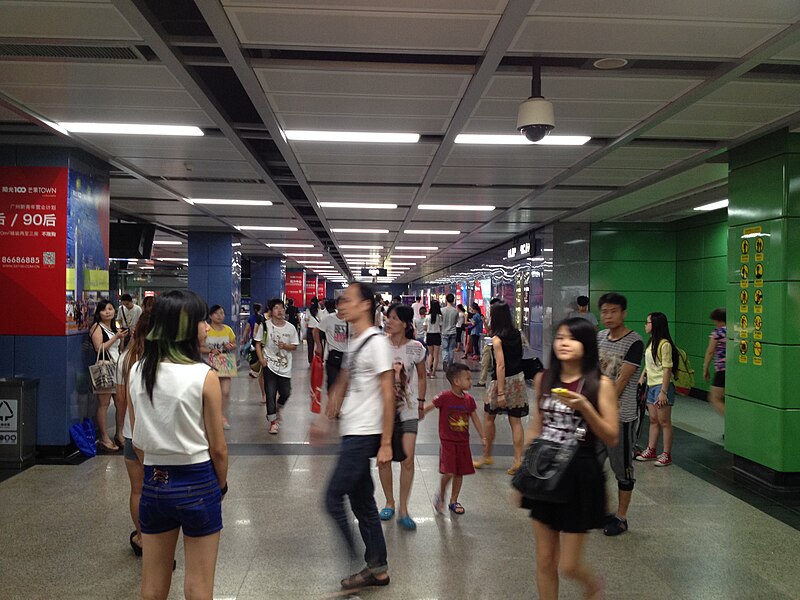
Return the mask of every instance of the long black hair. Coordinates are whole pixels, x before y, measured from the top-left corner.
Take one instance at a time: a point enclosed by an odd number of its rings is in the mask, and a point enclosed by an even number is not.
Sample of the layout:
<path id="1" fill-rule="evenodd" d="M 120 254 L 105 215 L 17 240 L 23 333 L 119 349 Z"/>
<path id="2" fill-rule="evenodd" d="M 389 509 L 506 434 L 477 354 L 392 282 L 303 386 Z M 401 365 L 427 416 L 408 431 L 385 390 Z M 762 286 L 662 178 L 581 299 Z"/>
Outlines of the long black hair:
<path id="1" fill-rule="evenodd" d="M 370 314 L 374 316 L 377 306 L 376 295 L 372 287 L 365 283 L 361 282 L 352 282 L 349 287 L 356 286 L 358 290 L 361 301 L 370 301 Z"/>
<path id="2" fill-rule="evenodd" d="M 672 339 L 669 331 L 668 320 L 665 314 L 660 312 L 654 312 L 647 315 L 651 322 L 651 336 L 648 344 L 652 346 L 651 351 L 653 359 L 656 364 L 660 363 L 659 354 L 659 348 L 662 341 L 666 341 L 670 343 L 672 356 L 672 369 L 674 374 L 678 368 L 680 356 L 677 347 Z"/>
<path id="3" fill-rule="evenodd" d="M 315 295 L 311 300 L 308 309 L 311 315 L 315 318 L 317 318 L 319 307 L 319 303 L 318 299 Z"/>
<path id="4" fill-rule="evenodd" d="M 436 324 L 437 316 L 441 316 L 441 308 L 439 300 L 432 300 L 430 309 L 429 314 L 432 324 Z"/>
<path id="5" fill-rule="evenodd" d="M 149 333 L 146 337 L 140 365 L 141 374 L 151 401 L 159 364 L 165 361 L 180 364 L 191 364 L 203 362 L 198 341 L 198 326 L 208 318 L 207 304 L 198 294 L 188 291 L 173 290 L 159 297 L 152 310 Z"/>
<path id="6" fill-rule="evenodd" d="M 394 312 L 399 320 L 405 324 L 405 335 L 407 339 L 415 339 L 413 322 L 414 316 L 414 311 L 410 306 L 399 304 L 395 304 L 390 306 L 387 312 L 387 317 L 391 315 Z"/>
<path id="7" fill-rule="evenodd" d="M 580 317 L 564 319 L 556 326 L 556 332 L 562 327 L 566 327 L 574 339 L 583 345 L 583 357 L 581 361 L 581 371 L 584 381 L 582 392 L 595 407 L 597 404 L 601 373 L 599 363 L 599 353 L 594 325 L 587 320 Z M 557 357 L 555 349 L 556 341 L 552 346 L 549 367 L 545 375 L 543 383 L 544 396 L 553 388 L 561 386 L 561 362 Z"/>
<path id="8" fill-rule="evenodd" d="M 98 302 L 94 315 L 93 319 L 93 323 L 92 330 L 94 330 L 94 326 L 102 323 L 101 312 L 110 304 L 113 308 L 113 304 L 109 299 L 101 298 Z M 112 317 L 111 322 L 111 328 L 112 332 L 117 333 L 116 319 Z M 115 313 L 116 315 L 116 308 Z"/>
<path id="9" fill-rule="evenodd" d="M 490 306 L 490 319 L 492 335 L 505 339 L 510 337 L 515 334 L 517 330 L 512 319 L 510 306 L 505 302 L 501 301 L 495 303 Z"/>

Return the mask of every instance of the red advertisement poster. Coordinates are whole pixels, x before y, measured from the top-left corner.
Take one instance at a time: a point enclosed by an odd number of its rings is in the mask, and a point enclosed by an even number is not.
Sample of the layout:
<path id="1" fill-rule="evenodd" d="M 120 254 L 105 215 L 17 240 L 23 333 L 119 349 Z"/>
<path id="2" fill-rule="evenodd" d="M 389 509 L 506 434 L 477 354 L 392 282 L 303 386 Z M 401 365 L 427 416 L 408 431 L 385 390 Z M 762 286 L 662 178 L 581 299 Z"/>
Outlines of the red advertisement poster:
<path id="1" fill-rule="evenodd" d="M 68 181 L 68 167 L 0 167 L 0 287 L 3 291 L 5 314 L 13 317 L 0 320 L 0 335 L 64 335 L 64 294 L 66 271 L 66 236 Z M 34 315 L 28 319 L 16 318 L 12 315 Z"/>
<path id="2" fill-rule="evenodd" d="M 286 271 L 286 298 L 294 301 L 295 306 L 300 307 L 304 306 L 305 272 L 303 271 Z"/>
<path id="3" fill-rule="evenodd" d="M 306 279 L 305 300 L 304 305 L 307 306 L 311 303 L 311 299 L 317 295 L 317 276 L 313 275 L 307 275 Z"/>
<path id="4" fill-rule="evenodd" d="M 318 299 L 322 300 L 322 299 L 326 298 L 326 280 L 322 279 L 323 278 L 318 278 L 317 285 L 317 294 Z"/>

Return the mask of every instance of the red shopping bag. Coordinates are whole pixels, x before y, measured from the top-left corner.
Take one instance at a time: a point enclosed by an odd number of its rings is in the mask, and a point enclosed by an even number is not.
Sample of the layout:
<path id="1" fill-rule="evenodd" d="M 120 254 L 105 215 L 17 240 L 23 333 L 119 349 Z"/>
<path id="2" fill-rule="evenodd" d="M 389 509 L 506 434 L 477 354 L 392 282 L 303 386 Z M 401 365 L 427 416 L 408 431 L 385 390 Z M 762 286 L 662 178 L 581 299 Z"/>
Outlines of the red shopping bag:
<path id="1" fill-rule="evenodd" d="M 311 385 L 310 397 L 311 401 L 311 409 L 312 413 L 321 413 L 321 390 L 323 382 L 323 364 L 321 356 L 315 353 L 311 365 L 310 383 Z"/>

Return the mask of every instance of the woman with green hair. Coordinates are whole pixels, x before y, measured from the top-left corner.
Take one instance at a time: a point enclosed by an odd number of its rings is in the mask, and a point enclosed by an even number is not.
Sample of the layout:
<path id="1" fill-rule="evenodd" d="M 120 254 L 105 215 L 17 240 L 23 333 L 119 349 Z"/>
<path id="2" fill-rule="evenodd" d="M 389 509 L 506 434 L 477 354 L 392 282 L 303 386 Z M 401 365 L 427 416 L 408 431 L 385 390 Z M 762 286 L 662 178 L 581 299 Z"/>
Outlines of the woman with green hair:
<path id="1" fill-rule="evenodd" d="M 171 291 L 161 296 L 152 311 L 151 324 L 141 357 L 131 368 L 129 388 L 134 446 L 144 465 L 144 481 L 139 511 L 143 559 L 141 596 L 148 598 L 167 598 L 170 589 L 174 556 L 179 532 L 183 530 L 185 554 L 184 592 L 187 597 L 211 597 L 222 523 L 221 500 L 227 490 L 228 453 L 223 431 L 220 382 L 216 374 L 202 359 L 201 349 L 208 332 L 206 303 L 195 293 L 182 291 Z"/>

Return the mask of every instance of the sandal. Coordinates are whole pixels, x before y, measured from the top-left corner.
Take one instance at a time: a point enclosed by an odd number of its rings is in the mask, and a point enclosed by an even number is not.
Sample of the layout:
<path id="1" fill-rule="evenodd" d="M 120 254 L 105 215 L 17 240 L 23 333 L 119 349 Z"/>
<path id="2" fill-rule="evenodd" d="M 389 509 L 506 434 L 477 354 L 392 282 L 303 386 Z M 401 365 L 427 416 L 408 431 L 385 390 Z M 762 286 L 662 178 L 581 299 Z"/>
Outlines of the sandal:
<path id="1" fill-rule="evenodd" d="M 108 445 L 102 441 L 98 441 L 99 451 L 107 453 L 115 453 L 119 451 L 119 447 L 112 442 Z"/>
<path id="2" fill-rule="evenodd" d="M 124 448 L 124 439 L 121 440 L 121 439 L 115 437 L 114 439 L 114 443 L 121 449 Z"/>
<path id="3" fill-rule="evenodd" d="M 461 504 L 457 502 L 455 502 L 448 505 L 449 510 L 458 515 L 461 515 L 465 513 L 465 510 Z"/>
<path id="4" fill-rule="evenodd" d="M 385 586 L 390 583 L 390 579 L 388 576 L 384 579 L 379 579 L 367 568 L 358 573 L 354 574 L 340 581 L 343 590 L 356 590 L 366 587 L 381 586 Z"/>
<path id="5" fill-rule="evenodd" d="M 417 526 L 414 520 L 407 514 L 400 517 L 397 522 L 402 528 L 408 531 L 412 531 L 416 530 Z"/>
<path id="6" fill-rule="evenodd" d="M 511 476 L 514 476 L 517 472 L 521 466 L 519 464 L 512 467 L 507 470 L 507 474 Z"/>
<path id="7" fill-rule="evenodd" d="M 444 508 L 444 501 L 443 497 L 438 494 L 436 494 L 434 498 L 434 507 L 437 513 L 443 514 Z"/>
<path id="8" fill-rule="evenodd" d="M 390 507 L 386 507 L 381 510 L 379 514 L 380 520 L 384 521 L 388 521 L 393 517 L 395 513 L 395 509 Z"/>
<path id="9" fill-rule="evenodd" d="M 137 535 L 137 531 L 135 530 L 130 533 L 130 544 L 133 550 L 134 554 L 138 557 L 142 557 L 142 546 L 134 541 L 134 539 Z"/>
<path id="10" fill-rule="evenodd" d="M 489 457 L 484 456 L 477 460 L 478 461 L 473 461 L 474 468 L 479 469 L 484 466 L 488 466 L 493 465 L 493 459 L 490 455 Z"/>

